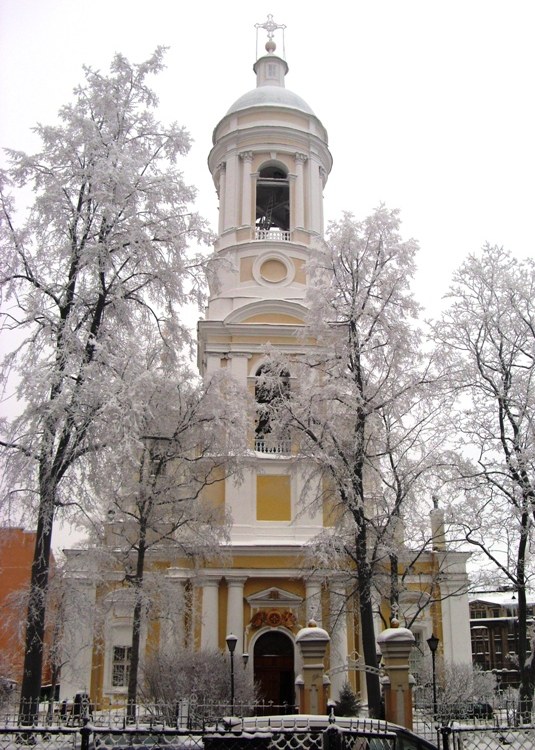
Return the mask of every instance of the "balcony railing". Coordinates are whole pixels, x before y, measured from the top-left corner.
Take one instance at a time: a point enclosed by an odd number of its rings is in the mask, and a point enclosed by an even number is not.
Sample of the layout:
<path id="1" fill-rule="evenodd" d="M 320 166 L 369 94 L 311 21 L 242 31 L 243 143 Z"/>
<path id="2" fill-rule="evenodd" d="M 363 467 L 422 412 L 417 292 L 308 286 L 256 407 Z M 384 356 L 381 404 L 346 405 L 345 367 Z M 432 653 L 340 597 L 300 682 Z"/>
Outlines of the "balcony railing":
<path id="1" fill-rule="evenodd" d="M 283 241 L 290 241 L 291 237 L 290 231 L 275 229 L 260 229 L 256 228 L 255 239 L 258 240 Z"/>
<path id="2" fill-rule="evenodd" d="M 276 443 L 268 440 L 256 438 L 255 441 L 255 451 L 267 454 L 291 454 L 291 441 L 289 440 L 280 441 Z"/>

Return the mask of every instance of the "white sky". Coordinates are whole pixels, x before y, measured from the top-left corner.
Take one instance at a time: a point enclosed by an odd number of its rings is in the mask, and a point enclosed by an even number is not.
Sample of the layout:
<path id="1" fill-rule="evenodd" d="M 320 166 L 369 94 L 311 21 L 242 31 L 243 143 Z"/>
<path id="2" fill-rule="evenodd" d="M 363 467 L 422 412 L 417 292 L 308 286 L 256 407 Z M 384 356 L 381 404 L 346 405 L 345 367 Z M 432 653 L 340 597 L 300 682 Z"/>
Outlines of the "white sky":
<path id="1" fill-rule="evenodd" d="M 81 67 L 84 63 L 106 71 L 116 50 L 138 63 L 147 58 L 158 44 L 168 45 L 167 70 L 154 80 L 160 95 L 160 118 L 185 125 L 196 141 L 184 167 L 189 180 L 199 188 L 198 208 L 216 225 L 217 201 L 206 163 L 213 129 L 234 100 L 254 86 L 255 25 L 272 13 L 276 22 L 286 24 L 287 87 L 304 97 L 328 130 L 334 165 L 325 192 L 326 218 L 338 218 L 345 209 L 363 217 L 381 201 L 401 209 L 404 235 L 418 238 L 421 246 L 417 294 L 431 312 L 466 252 L 478 250 L 485 241 L 504 245 L 519 256 L 535 255 L 532 225 L 535 169 L 535 121 L 534 88 L 535 56 L 535 3 L 531 0 L 370 0 L 318 2 L 307 0 L 228 1 L 131 0 L 0 0 L 0 145 L 29 150 L 38 147 L 29 130 L 36 122 L 53 123 L 59 107 L 70 99 L 72 88 L 82 80 Z"/>
<path id="2" fill-rule="evenodd" d="M 199 187 L 198 209 L 216 225 L 217 198 L 206 164 L 213 129 L 235 99 L 256 85 L 252 69 L 256 48 L 255 25 L 272 13 L 276 22 L 286 24 L 287 87 L 304 98 L 327 128 L 334 165 L 325 192 L 325 217 L 338 218 L 345 209 L 362 218 L 381 201 L 401 209 L 404 236 L 415 236 L 421 244 L 416 293 L 431 314 L 436 311 L 452 272 L 468 252 L 478 250 L 485 241 L 505 246 L 518 256 L 535 255 L 533 216 L 535 165 L 534 43 L 535 3 L 531 0 L 332 0 L 324 5 L 310 0 L 227 1 L 137 0 L 0 0 L 0 146 L 31 151 L 39 147 L 31 128 L 36 122 L 53 123 L 59 107 L 70 99 L 73 87 L 82 81 L 82 64 L 106 71 L 115 52 L 121 52 L 134 62 L 144 61 L 158 44 L 169 46 L 166 71 L 153 80 L 160 97 L 159 117 L 165 122 L 176 120 L 190 131 L 196 143 L 183 166 L 189 181 Z"/>

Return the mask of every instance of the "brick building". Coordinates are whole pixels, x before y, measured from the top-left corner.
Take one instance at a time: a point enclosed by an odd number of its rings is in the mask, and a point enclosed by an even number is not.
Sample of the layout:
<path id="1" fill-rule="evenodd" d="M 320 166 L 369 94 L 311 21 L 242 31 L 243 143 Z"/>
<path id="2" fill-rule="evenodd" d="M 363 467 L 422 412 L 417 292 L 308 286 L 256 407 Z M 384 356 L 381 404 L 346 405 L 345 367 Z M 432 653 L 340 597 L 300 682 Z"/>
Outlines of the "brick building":
<path id="1" fill-rule="evenodd" d="M 24 641 L 26 606 L 26 598 L 25 593 L 29 587 L 36 536 L 35 532 L 18 527 L 0 528 L 0 677 L 20 685 L 24 658 Z M 45 663 L 43 674 L 43 685 L 50 681 L 50 670 Z"/>
<path id="2" fill-rule="evenodd" d="M 519 674 L 517 666 L 517 650 L 518 646 L 517 615 L 518 603 L 513 592 L 496 592 L 478 593 L 470 599 L 470 623 L 473 663 L 485 671 L 491 671 L 496 674 L 502 688 L 508 686 L 519 686 Z M 535 598 L 528 601 L 528 614 L 535 615 Z"/>

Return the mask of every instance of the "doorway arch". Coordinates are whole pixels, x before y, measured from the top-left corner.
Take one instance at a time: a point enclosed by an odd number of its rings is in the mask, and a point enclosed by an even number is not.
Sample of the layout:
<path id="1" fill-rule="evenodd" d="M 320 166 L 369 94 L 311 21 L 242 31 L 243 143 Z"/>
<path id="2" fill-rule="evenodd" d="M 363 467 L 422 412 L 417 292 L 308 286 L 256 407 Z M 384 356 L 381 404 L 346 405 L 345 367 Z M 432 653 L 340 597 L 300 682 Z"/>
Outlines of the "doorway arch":
<path id="1" fill-rule="evenodd" d="M 294 645 L 292 639 L 282 631 L 276 630 L 269 630 L 259 636 L 254 645 L 254 679 L 259 688 L 259 698 L 265 702 L 271 702 L 276 706 L 286 705 L 293 707 L 295 703 L 295 684 Z"/>

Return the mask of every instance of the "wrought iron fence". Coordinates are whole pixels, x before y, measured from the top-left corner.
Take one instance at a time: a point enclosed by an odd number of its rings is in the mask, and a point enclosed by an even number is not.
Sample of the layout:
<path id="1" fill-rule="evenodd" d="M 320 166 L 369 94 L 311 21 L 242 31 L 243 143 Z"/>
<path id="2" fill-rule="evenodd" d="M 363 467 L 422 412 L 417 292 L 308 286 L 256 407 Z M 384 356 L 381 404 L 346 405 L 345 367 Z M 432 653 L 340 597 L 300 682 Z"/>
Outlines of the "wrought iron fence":
<path id="1" fill-rule="evenodd" d="M 533 750 L 535 746 L 535 726 L 524 726 L 520 727 L 443 727 L 441 731 L 443 750 L 505 750 Z"/>
<path id="2" fill-rule="evenodd" d="M 182 729 L 204 729 L 208 726 L 212 727 L 224 721 L 227 716 L 264 716 L 293 714 L 298 713 L 298 708 L 292 704 L 277 705 L 272 702 L 242 703 L 235 702 L 233 706 L 226 702 L 208 703 L 198 700 L 194 694 L 187 698 L 171 703 L 148 703 L 138 702 L 133 709 L 126 703 L 100 705 L 89 701 L 80 703 L 52 701 L 39 703 L 38 712 L 32 714 L 21 709 L 18 703 L 0 710 L 0 727 L 9 728 L 22 725 L 27 726 L 76 728 L 82 726 L 87 718 L 93 726 L 119 729 L 129 726 L 148 728 L 163 727 Z"/>
<path id="3" fill-rule="evenodd" d="M 65 704 L 41 704 L 32 726 L 22 725 L 16 710 L 0 719 L 0 750 L 20 750 L 21 746 L 38 746 L 38 750 L 169 750 L 394 750 L 413 746 L 400 739 L 400 729 L 389 724 L 368 719 L 330 717 L 337 726 L 329 726 L 328 716 L 299 716 L 294 706 L 276 706 L 272 704 L 236 705 L 232 715 L 228 704 L 209 705 L 192 699 L 169 705 L 138 705 L 133 713 L 125 705 L 101 708 L 88 703 L 85 715 L 65 711 Z M 465 709 L 459 714 L 460 709 L 447 713 L 442 705 L 435 719 L 431 711 L 419 708 L 414 717 L 414 732 L 432 742 L 424 747 L 451 750 L 534 750 L 535 746 L 535 725 L 517 725 L 521 716 L 510 707 L 493 708 L 492 716 L 485 710 Z"/>

